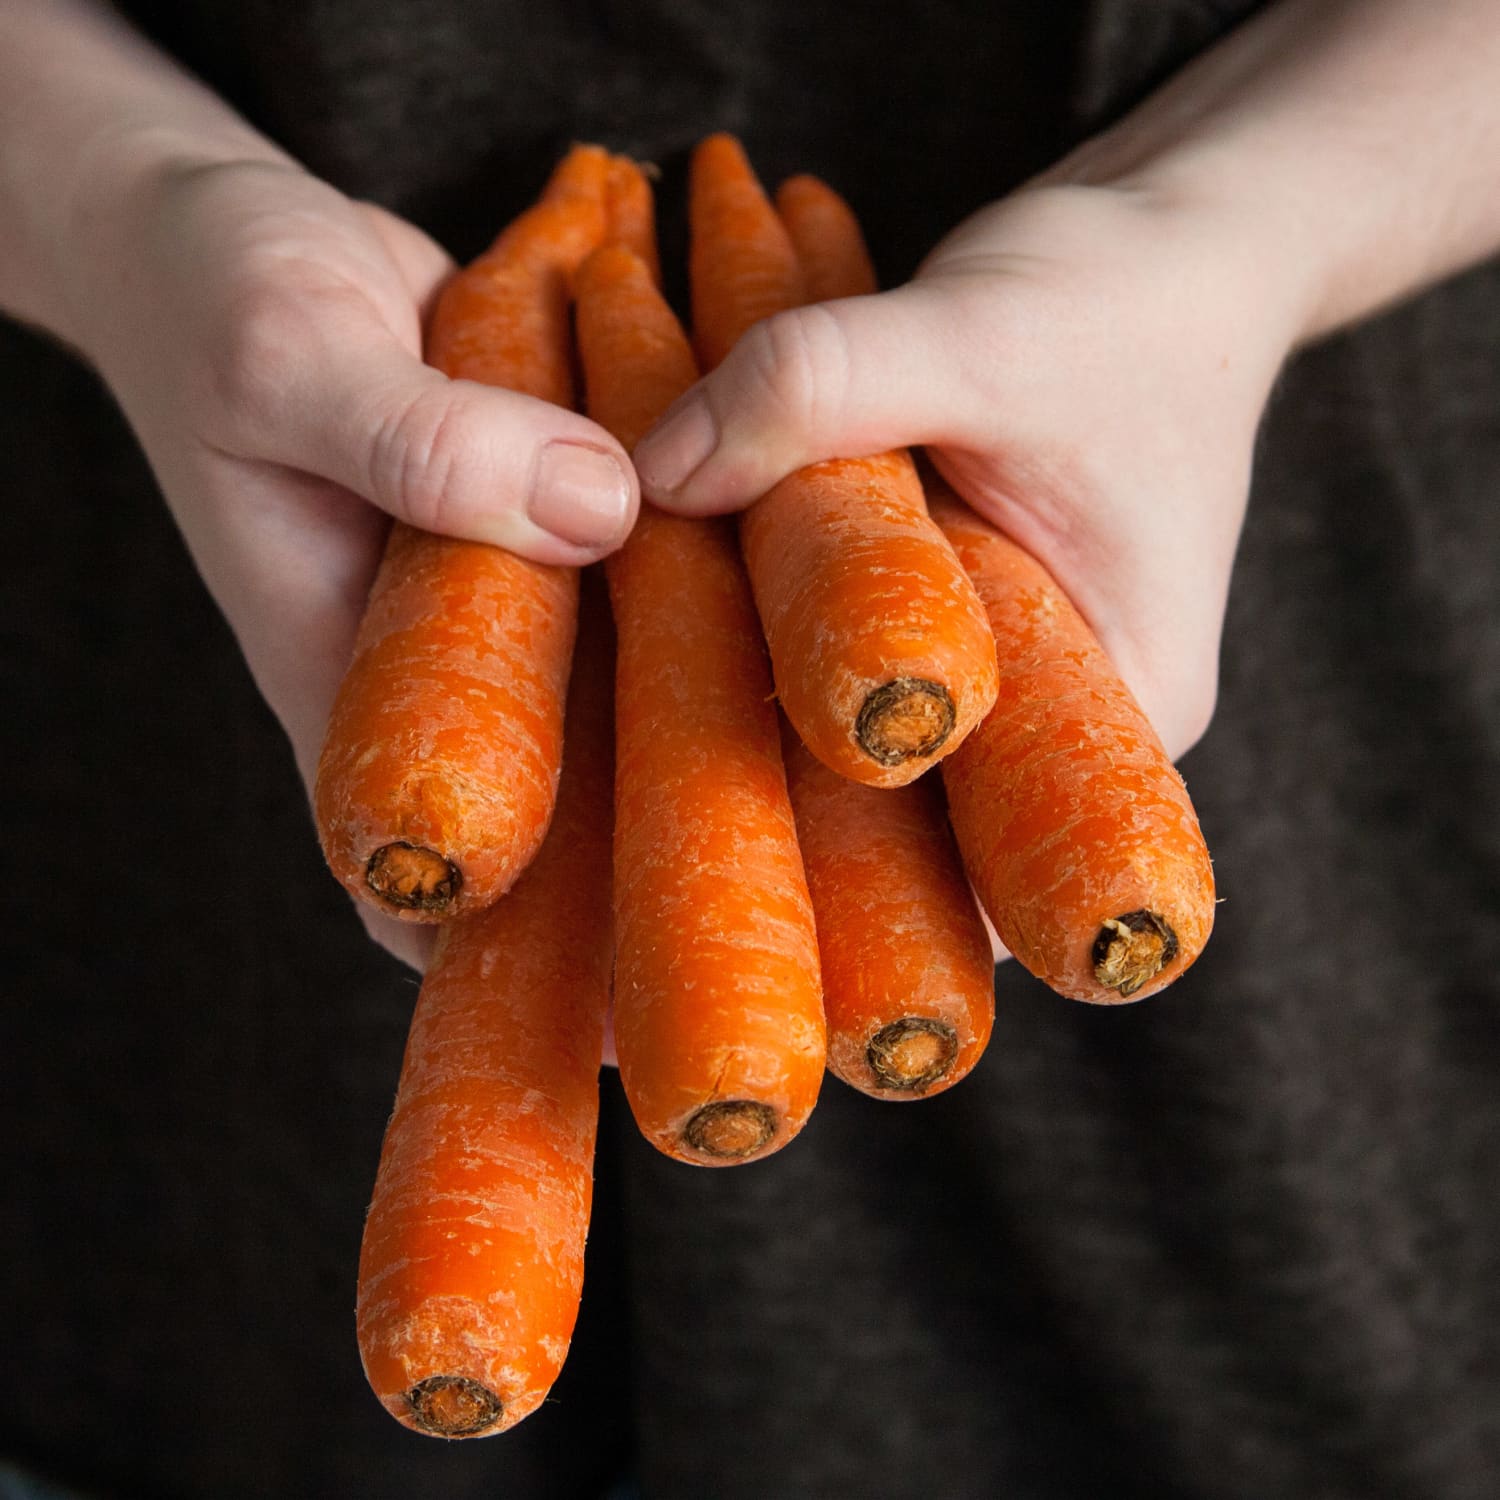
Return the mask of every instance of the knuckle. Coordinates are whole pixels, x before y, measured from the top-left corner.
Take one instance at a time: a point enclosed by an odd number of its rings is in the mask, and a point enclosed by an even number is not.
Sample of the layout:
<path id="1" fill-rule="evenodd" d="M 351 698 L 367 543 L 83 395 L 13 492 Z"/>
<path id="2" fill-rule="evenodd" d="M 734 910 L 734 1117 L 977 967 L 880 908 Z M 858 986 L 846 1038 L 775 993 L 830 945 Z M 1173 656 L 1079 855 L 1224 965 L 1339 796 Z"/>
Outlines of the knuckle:
<path id="1" fill-rule="evenodd" d="M 843 323 L 829 308 L 817 304 L 776 314 L 754 327 L 746 339 L 746 357 L 752 380 L 769 396 L 778 416 L 801 428 L 816 429 L 841 414 L 849 386 L 851 358 Z"/>
<path id="2" fill-rule="evenodd" d="M 220 333 L 214 343 L 209 374 L 217 404 L 235 428 L 255 428 L 274 420 L 284 394 L 305 357 L 307 320 L 305 312 L 283 287 L 255 277 L 239 287 L 226 308 Z"/>
<path id="3" fill-rule="evenodd" d="M 446 534 L 454 524 L 456 491 L 466 454 L 469 425 L 465 417 L 466 406 L 451 387 L 427 387 L 397 407 L 378 425 L 370 451 L 369 491 L 379 504 L 423 530 Z"/>

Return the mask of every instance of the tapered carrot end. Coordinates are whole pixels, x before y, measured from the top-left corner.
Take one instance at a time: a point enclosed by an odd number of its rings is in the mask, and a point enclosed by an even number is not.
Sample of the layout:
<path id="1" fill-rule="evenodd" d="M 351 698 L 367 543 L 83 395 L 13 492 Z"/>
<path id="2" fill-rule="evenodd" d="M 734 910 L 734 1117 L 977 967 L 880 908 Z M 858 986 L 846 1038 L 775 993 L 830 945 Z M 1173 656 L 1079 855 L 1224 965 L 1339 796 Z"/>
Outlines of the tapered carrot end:
<path id="1" fill-rule="evenodd" d="M 892 767 L 932 757 L 944 745 L 953 731 L 956 715 L 952 696 L 943 684 L 920 678 L 897 678 L 868 694 L 856 720 L 855 737 L 862 750 L 881 766 Z"/>
<path id="2" fill-rule="evenodd" d="M 660 285 L 661 276 L 654 213 L 654 197 L 646 169 L 629 158 L 618 156 L 611 159 L 606 197 L 609 223 L 606 243 L 624 246 L 634 253 L 648 269 L 653 283 Z"/>
<path id="3" fill-rule="evenodd" d="M 557 202 L 580 196 L 588 198 L 603 198 L 607 195 L 613 171 L 614 158 L 603 147 L 585 143 L 575 143 L 554 169 L 541 195 L 542 202 Z"/>
<path id="4" fill-rule="evenodd" d="M 813 302 L 871 294 L 877 290 L 877 278 L 856 216 L 847 202 L 826 183 L 806 173 L 786 180 L 776 192 L 776 209 L 792 240 L 807 281 L 807 294 Z"/>
<path id="5" fill-rule="evenodd" d="M 497 1394 L 478 1381 L 461 1376 L 437 1375 L 421 1381 L 404 1394 L 412 1425 L 431 1435 L 452 1438 L 479 1436 L 496 1429 L 501 1423 L 504 1413 L 503 1403 Z"/>
<path id="6" fill-rule="evenodd" d="M 575 279 L 577 341 L 583 369 L 589 414 L 631 450 L 673 401 L 693 384 L 699 373 L 686 335 L 657 287 L 647 264 L 627 245 L 611 243 L 590 255 Z"/>
<path id="7" fill-rule="evenodd" d="M 556 167 L 537 202 L 504 229 L 484 256 L 454 280 L 482 280 L 499 263 L 507 263 L 513 272 L 519 266 L 561 280 L 565 294 L 565 280 L 585 255 L 605 237 L 608 229 L 608 197 L 613 158 L 602 147 L 576 144 Z"/>
<path id="8" fill-rule="evenodd" d="M 756 175 L 740 142 L 729 134 L 718 134 L 702 140 L 692 156 L 689 187 L 690 269 L 695 341 L 705 369 L 718 364 L 748 328 L 763 319 L 807 301 L 806 283 L 793 243 Z"/>
<path id="9" fill-rule="evenodd" d="M 763 191 L 741 141 L 731 133 L 719 132 L 704 138 L 693 151 L 690 165 L 691 185 L 695 190 L 706 182 L 723 183 L 737 182 L 752 187 L 758 192 Z"/>
<path id="10" fill-rule="evenodd" d="M 458 894 L 462 883 L 459 869 L 435 850 L 396 841 L 377 849 L 371 857 L 366 872 L 366 884 L 378 898 L 399 910 L 441 915 L 449 912 Z"/>
<path id="11" fill-rule="evenodd" d="M 959 1052 L 959 1042 L 954 1028 L 945 1022 L 923 1017 L 906 1017 L 883 1027 L 871 1040 L 866 1053 L 877 1087 L 911 1093 L 927 1092 L 949 1073 Z"/>
<path id="12" fill-rule="evenodd" d="M 762 1154 L 777 1136 L 778 1120 L 775 1110 L 763 1102 L 750 1100 L 724 1100 L 706 1105 L 691 1117 L 683 1133 L 684 1142 L 692 1150 L 717 1161 L 744 1162 Z"/>

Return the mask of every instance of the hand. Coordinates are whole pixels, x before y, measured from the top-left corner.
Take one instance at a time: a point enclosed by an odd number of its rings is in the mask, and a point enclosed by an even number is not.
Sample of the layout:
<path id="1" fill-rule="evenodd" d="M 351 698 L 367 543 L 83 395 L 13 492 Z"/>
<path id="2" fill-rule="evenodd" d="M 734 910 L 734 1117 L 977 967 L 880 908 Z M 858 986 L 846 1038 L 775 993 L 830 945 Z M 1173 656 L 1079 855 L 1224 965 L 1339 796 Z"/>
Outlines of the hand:
<path id="1" fill-rule="evenodd" d="M 1297 332 L 1294 303 L 1261 283 L 1262 272 L 1215 216 L 1169 199 L 1103 188 L 1038 185 L 985 209 L 940 243 L 911 284 L 892 292 L 792 311 L 757 326 L 636 450 L 635 461 L 647 496 L 671 509 L 698 514 L 743 506 L 805 462 L 921 442 L 964 498 L 1042 561 L 1089 620 L 1175 757 L 1206 730 L 1215 698 L 1218 650 L 1232 558 L 1246 502 L 1255 430 L 1272 382 Z"/>
<path id="2" fill-rule="evenodd" d="M 199 569 L 234 630 L 256 682 L 289 734 L 303 779 L 311 786 L 324 730 L 392 515 L 427 530 L 495 542 L 540 561 L 582 564 L 619 544 L 638 505 L 633 472 L 617 442 L 587 419 L 524 396 L 447 379 L 419 360 L 424 310 L 453 268 L 447 256 L 418 230 L 380 209 L 351 201 L 290 163 L 252 161 L 163 167 L 144 175 L 113 209 L 111 270 L 94 276 L 74 299 L 79 340 L 116 395 L 144 448 Z M 397 956 L 421 968 L 432 932 L 360 910 L 373 936 Z M 541 457 L 551 443 L 568 461 L 550 468 Z"/>

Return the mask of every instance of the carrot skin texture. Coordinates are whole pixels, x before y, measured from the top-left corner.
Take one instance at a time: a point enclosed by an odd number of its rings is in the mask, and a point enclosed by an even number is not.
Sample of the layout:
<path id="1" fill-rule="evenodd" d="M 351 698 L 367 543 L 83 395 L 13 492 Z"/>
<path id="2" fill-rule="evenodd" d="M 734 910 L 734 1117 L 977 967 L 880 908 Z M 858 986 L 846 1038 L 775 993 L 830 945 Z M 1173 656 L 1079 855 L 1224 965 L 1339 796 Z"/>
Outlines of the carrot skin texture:
<path id="1" fill-rule="evenodd" d="M 783 751 L 802 853 L 815 913 L 823 973 L 829 1070 L 851 1086 L 882 1100 L 901 1101 L 925 1097 L 954 1085 L 970 1072 L 987 1045 L 992 1029 L 994 964 L 989 941 L 953 839 L 937 782 L 930 777 L 897 789 L 870 789 L 825 768 L 783 723 Z M 882 1045 L 899 1035 L 907 1044 L 942 1041 L 928 1074 L 900 1076 Z"/>
<path id="2" fill-rule="evenodd" d="M 952 821 L 970 878 L 1004 945 L 1032 974 L 1066 997 L 1101 1004 L 1144 998 L 1176 980 L 1199 956 L 1212 928 L 1216 892 L 1209 854 L 1183 781 L 1151 726 L 1085 621 L 1043 567 L 934 480 L 929 486 L 930 505 L 986 602 L 1001 664 L 1000 696 L 988 719 L 942 767 Z M 1122 983 L 1101 983 L 1095 946 L 1110 922 L 1154 912 L 1172 933 L 1159 972 L 1135 968 Z"/>
<path id="3" fill-rule="evenodd" d="M 775 1132 L 753 1154 L 779 1149 L 801 1129 L 816 1102 L 827 1055 L 816 932 L 781 761 L 769 670 L 730 523 L 646 514 L 638 533 L 607 566 L 621 640 L 618 683 L 623 707 L 617 716 L 617 945 L 615 1033 L 622 1081 L 642 1131 L 665 1153 L 704 1165 L 730 1164 L 691 1147 L 686 1133 L 699 1110 L 736 1099 L 762 1102 L 775 1113 Z M 660 605 L 678 597 L 691 577 L 693 615 Z"/>
<path id="4" fill-rule="evenodd" d="M 605 565 L 618 632 L 615 865 L 615 1032 L 622 1082 L 641 1130 L 664 1153 L 700 1165 L 731 1165 L 776 1151 L 798 1132 L 814 1106 L 824 1072 L 825 1038 L 815 929 L 782 764 L 770 673 L 731 523 L 673 517 L 646 505 L 631 537 Z M 630 447 L 697 374 L 686 339 L 638 259 L 608 248 L 590 258 L 579 279 L 578 328 L 592 415 Z"/>
<path id="5" fill-rule="evenodd" d="M 584 634 L 568 707 L 568 750 L 553 827 L 537 859 L 508 895 L 487 910 L 445 926 L 414 1013 L 394 1113 L 388 1127 L 361 1251 L 357 1324 L 365 1373 L 385 1408 L 406 1426 L 438 1436 L 479 1436 L 508 1429 L 540 1404 L 561 1368 L 577 1314 L 591 1196 L 598 1100 L 597 1081 L 610 982 L 611 662 L 604 602 L 595 602 L 596 627 Z"/>
<path id="6" fill-rule="evenodd" d="M 741 515 L 740 538 L 783 709 L 812 753 L 838 773 L 873 786 L 903 786 L 960 743 L 993 703 L 996 686 L 993 642 L 980 600 L 939 530 L 928 517 L 923 491 L 908 453 L 897 452 L 816 463 L 786 477 Z M 810 285 L 826 298 L 873 291 L 873 272 L 853 215 L 842 199 L 813 178 L 795 179 L 786 187 L 792 222 L 783 225 L 736 141 L 713 136 L 694 155 L 691 189 L 693 303 L 700 343 L 710 361 L 721 357 L 754 321 L 805 301 Z"/>
<path id="7" fill-rule="evenodd" d="M 551 815 L 562 748 L 562 715 L 576 623 L 577 570 L 533 563 L 497 547 L 435 536 L 396 522 L 368 602 L 348 671 L 335 701 L 317 776 L 314 805 L 325 854 L 334 873 L 353 895 L 407 920 L 435 921 L 482 908 L 507 889 L 538 849 Z M 573 399 L 569 334 L 569 276 L 605 232 L 608 156 L 597 148 L 579 147 L 560 165 L 541 200 L 504 231 L 492 248 L 450 282 L 438 301 L 428 333 L 427 360 L 453 378 L 497 385 L 570 407 Z M 394 902 L 372 877 L 379 852 L 393 844 L 411 845 L 445 859 L 453 874 L 447 892 L 413 904 Z"/>

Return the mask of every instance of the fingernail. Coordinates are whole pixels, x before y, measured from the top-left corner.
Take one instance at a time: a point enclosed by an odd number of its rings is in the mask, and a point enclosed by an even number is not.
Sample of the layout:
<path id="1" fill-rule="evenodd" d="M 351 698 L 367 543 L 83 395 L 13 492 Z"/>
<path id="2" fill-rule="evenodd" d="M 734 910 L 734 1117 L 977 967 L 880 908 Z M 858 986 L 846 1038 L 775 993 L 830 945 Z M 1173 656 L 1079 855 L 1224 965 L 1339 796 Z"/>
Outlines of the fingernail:
<path id="1" fill-rule="evenodd" d="M 644 438 L 633 453 L 633 461 L 644 486 L 654 493 L 669 493 L 680 489 L 712 454 L 718 443 L 718 429 L 707 402 L 695 398 Z"/>
<path id="2" fill-rule="evenodd" d="M 540 454 L 527 507 L 528 518 L 539 527 L 579 546 L 600 546 L 618 539 L 625 527 L 630 507 L 630 483 L 623 469 L 611 454 L 573 442 L 555 441 L 545 445 Z"/>

